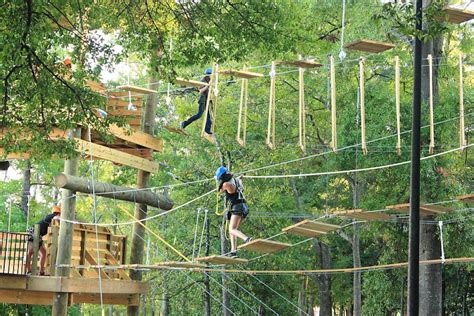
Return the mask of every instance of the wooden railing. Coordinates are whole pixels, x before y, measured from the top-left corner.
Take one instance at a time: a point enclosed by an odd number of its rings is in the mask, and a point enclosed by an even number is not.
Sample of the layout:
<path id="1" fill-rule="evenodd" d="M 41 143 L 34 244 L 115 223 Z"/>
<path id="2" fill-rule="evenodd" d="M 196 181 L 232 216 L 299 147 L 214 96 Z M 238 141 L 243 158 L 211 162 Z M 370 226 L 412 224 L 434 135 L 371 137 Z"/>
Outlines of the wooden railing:
<path id="1" fill-rule="evenodd" d="M 6 232 L 0 231 L 0 274 L 9 274 L 22 275 L 26 274 L 26 269 L 25 265 L 28 248 L 28 239 L 29 235 L 26 233 L 22 233 Z"/>

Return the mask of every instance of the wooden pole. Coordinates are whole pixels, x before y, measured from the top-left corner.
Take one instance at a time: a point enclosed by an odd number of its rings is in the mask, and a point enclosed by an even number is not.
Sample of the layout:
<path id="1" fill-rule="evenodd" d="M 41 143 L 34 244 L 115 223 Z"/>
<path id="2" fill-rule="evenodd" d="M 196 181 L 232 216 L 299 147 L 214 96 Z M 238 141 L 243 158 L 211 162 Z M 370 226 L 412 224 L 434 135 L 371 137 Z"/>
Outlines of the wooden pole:
<path id="1" fill-rule="evenodd" d="M 365 84 L 364 69 L 365 59 L 364 57 L 360 57 L 359 64 L 359 85 L 360 103 L 360 107 L 361 129 L 361 144 L 362 150 L 364 155 L 367 155 L 366 135 L 365 122 Z"/>
<path id="2" fill-rule="evenodd" d="M 429 116 L 430 130 L 430 134 L 429 153 L 433 155 L 434 149 L 434 121 L 433 114 L 434 116 L 433 109 L 433 70 L 432 55 L 428 53 L 427 60 L 428 58 L 429 72 Z"/>
<path id="3" fill-rule="evenodd" d="M 149 206 L 159 208 L 165 210 L 170 210 L 173 206 L 173 202 L 166 196 L 162 194 L 159 194 L 146 190 L 137 191 L 131 188 L 100 182 L 94 181 L 94 191 L 98 196 L 137 203 L 145 204 Z M 92 188 L 90 180 L 62 173 L 55 177 L 55 183 L 57 187 L 83 193 L 92 194 Z"/>
<path id="4" fill-rule="evenodd" d="M 270 149 L 275 149 L 275 98 L 276 68 L 276 62 L 272 60 L 270 75 L 270 87 L 269 108 L 268 121 L 267 136 L 266 143 Z"/>
<path id="5" fill-rule="evenodd" d="M 33 245 L 33 251 L 32 262 L 31 271 L 32 275 L 36 275 L 37 273 L 38 259 L 39 247 L 40 237 L 41 239 L 40 232 L 40 228 L 39 224 L 35 224 L 34 228 Z"/>
<path id="6" fill-rule="evenodd" d="M 246 139 L 247 117 L 248 94 L 248 78 L 241 78 L 241 92 L 238 123 L 237 137 L 237 141 L 241 146 L 246 147 Z M 242 70 L 246 70 L 245 66 Z"/>
<path id="7" fill-rule="evenodd" d="M 68 277 L 70 273 L 70 269 L 67 266 L 61 267 L 58 265 L 70 265 L 71 260 L 73 229 L 73 224 L 66 221 L 75 220 L 75 207 L 76 201 L 75 192 L 67 189 L 63 189 L 62 194 L 62 207 L 61 218 L 58 241 L 58 247 L 56 263 L 56 276 Z M 52 314 L 54 316 L 66 316 L 68 307 L 68 293 L 58 292 L 54 295 Z M 64 173 L 70 175 L 76 175 L 78 171 L 78 164 L 79 158 L 75 158 L 65 161 L 64 169 Z M 77 130 L 69 132 L 68 138 L 80 137 L 80 129 L 75 129 Z"/>
<path id="8" fill-rule="evenodd" d="M 302 151 L 306 153 L 305 132 L 305 111 L 304 90 L 304 68 L 300 67 L 299 68 L 299 145 Z M 300 61 L 302 59 L 301 55 L 300 57 Z"/>
<path id="9" fill-rule="evenodd" d="M 401 144 L 400 123 L 400 61 L 399 56 L 395 56 L 395 93 L 396 117 L 397 139 L 397 143 L 396 148 L 398 156 L 399 155 L 401 155 Z"/>
<path id="10" fill-rule="evenodd" d="M 331 132 L 332 136 L 331 147 L 334 152 L 337 150 L 337 144 L 336 111 L 336 89 L 335 72 L 334 59 L 332 55 L 329 56 L 330 68 L 330 86 L 331 94 L 330 92 L 331 98 Z"/>
<path id="11" fill-rule="evenodd" d="M 203 294 L 204 296 L 204 314 L 207 316 L 211 316 L 211 303 L 210 296 L 211 290 L 210 285 L 209 272 L 205 271 L 204 274 L 204 282 L 205 290 Z M 210 239 L 209 222 L 209 218 L 206 214 L 205 218 L 206 220 L 205 225 L 206 237 L 205 256 L 209 256 L 210 246 Z M 208 211 L 206 208 L 205 212 L 208 213 Z M 205 266 L 209 266 L 208 262 Z"/>
<path id="12" fill-rule="evenodd" d="M 130 264 L 143 264 L 143 253 L 144 245 L 143 241 L 145 236 L 145 230 L 144 225 L 147 223 L 136 222 L 134 225 L 131 245 Z M 145 109 L 143 132 L 153 135 L 155 118 L 155 107 L 157 100 L 156 94 L 152 94 L 148 96 Z M 139 169 L 137 176 L 137 188 L 139 189 L 148 187 L 150 173 Z M 146 217 L 148 208 L 146 204 L 137 203 L 135 209 L 135 219 L 140 220 Z M 130 270 L 130 279 L 141 281 L 142 279 L 142 271 Z M 126 313 L 130 316 L 138 316 L 139 312 L 139 306 L 129 306 Z M 157 78 L 150 78 L 149 89 L 158 90 Z M 204 119 L 207 119 L 207 110 L 206 115 Z"/>
<path id="13" fill-rule="evenodd" d="M 460 107 L 460 122 L 459 131 L 460 147 L 462 147 L 466 146 L 465 131 L 464 132 L 465 127 L 464 120 L 464 104 L 463 99 L 464 101 L 463 94 L 463 56 L 461 53 L 459 56 L 459 91 L 460 99 L 459 103 Z"/>

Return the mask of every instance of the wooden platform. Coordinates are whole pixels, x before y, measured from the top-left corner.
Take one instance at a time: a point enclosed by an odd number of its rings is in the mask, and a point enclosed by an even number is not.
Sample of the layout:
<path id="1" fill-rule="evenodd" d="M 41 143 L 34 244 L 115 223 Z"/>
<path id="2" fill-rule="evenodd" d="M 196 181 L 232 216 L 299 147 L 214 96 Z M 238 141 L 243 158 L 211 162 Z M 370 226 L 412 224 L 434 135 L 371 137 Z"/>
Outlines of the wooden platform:
<path id="1" fill-rule="evenodd" d="M 352 209 L 354 210 L 350 210 L 338 211 L 331 214 L 333 214 L 337 216 L 349 217 L 358 220 L 372 221 L 383 220 L 387 220 L 392 218 L 393 217 L 389 215 L 381 212 L 367 212 L 360 209 Z"/>
<path id="2" fill-rule="evenodd" d="M 420 214 L 423 216 L 436 216 L 434 215 L 444 214 L 452 211 L 453 209 L 437 205 L 431 205 L 421 204 L 420 207 Z M 409 202 L 404 204 L 400 204 L 387 206 L 386 209 L 405 213 L 409 213 L 410 206 Z"/>
<path id="3" fill-rule="evenodd" d="M 178 77 L 175 81 L 178 85 L 189 87 L 193 87 L 200 88 L 208 85 L 209 84 L 198 80 L 190 80 Z"/>
<path id="4" fill-rule="evenodd" d="M 367 52 L 372 53 L 377 53 L 385 51 L 394 48 L 395 46 L 394 44 L 376 41 L 370 40 L 360 40 L 353 42 L 344 46 L 344 47 L 348 49 Z"/>
<path id="5" fill-rule="evenodd" d="M 263 77 L 264 75 L 261 73 L 252 72 L 244 70 L 225 69 L 223 70 L 219 70 L 219 74 L 226 75 L 230 75 L 235 77 L 240 78 L 250 79 Z"/>
<path id="6" fill-rule="evenodd" d="M 177 128 L 167 125 L 162 126 L 169 131 L 175 133 L 183 135 L 189 135 L 184 129 L 178 128 Z"/>
<path id="7" fill-rule="evenodd" d="M 215 255 L 211 255 L 213 256 L 201 257 L 194 259 L 199 262 L 204 262 L 216 264 L 243 264 L 248 263 L 248 259 L 238 258 L 233 258 L 225 256 Z"/>
<path id="8" fill-rule="evenodd" d="M 309 220 L 305 220 L 295 224 L 282 229 L 283 232 L 294 234 L 306 237 L 316 237 L 338 229 L 341 227 L 337 225 L 328 224 L 321 222 L 317 222 Z"/>
<path id="9" fill-rule="evenodd" d="M 264 239 L 257 239 L 250 242 L 241 245 L 237 248 L 262 253 L 271 253 L 283 250 L 291 245 L 287 243 L 278 242 Z"/>
<path id="10" fill-rule="evenodd" d="M 117 89 L 128 91 L 140 94 L 150 94 L 157 93 L 157 91 L 155 90 L 150 89 L 136 86 L 130 85 L 125 85 L 121 86 L 118 86 Z"/>
<path id="11" fill-rule="evenodd" d="M 0 302 L 4 303 L 23 304 L 52 305 L 55 293 L 69 293 L 69 303 L 74 304 L 79 303 L 100 304 L 99 289 L 99 279 L 74 279 L 62 277 L 40 276 L 20 276 L 0 275 Z M 134 305 L 138 305 L 138 295 L 142 293 L 147 293 L 149 288 L 148 283 L 128 280 L 111 280 L 104 278 L 102 280 L 102 291 L 105 304 Z"/>
<path id="12" fill-rule="evenodd" d="M 466 195 L 458 196 L 457 199 L 462 202 L 474 204 L 474 194 L 468 194 Z"/>
<path id="13" fill-rule="evenodd" d="M 276 64 L 287 65 L 302 68 L 312 68 L 321 67 L 322 65 L 321 63 L 313 62 L 315 61 L 305 60 L 295 60 L 291 61 L 276 61 Z"/>
<path id="14" fill-rule="evenodd" d="M 177 261 L 172 261 L 168 262 L 159 262 L 154 264 L 155 266 L 160 267 L 166 267 L 185 268 L 204 268 L 207 266 L 206 265 L 193 262 Z"/>
<path id="15" fill-rule="evenodd" d="M 458 8 L 451 7 L 447 7 L 443 9 L 443 14 L 438 17 L 437 19 L 441 21 L 444 21 L 455 24 L 460 24 L 468 21 L 474 18 L 474 11 L 471 11 Z"/>

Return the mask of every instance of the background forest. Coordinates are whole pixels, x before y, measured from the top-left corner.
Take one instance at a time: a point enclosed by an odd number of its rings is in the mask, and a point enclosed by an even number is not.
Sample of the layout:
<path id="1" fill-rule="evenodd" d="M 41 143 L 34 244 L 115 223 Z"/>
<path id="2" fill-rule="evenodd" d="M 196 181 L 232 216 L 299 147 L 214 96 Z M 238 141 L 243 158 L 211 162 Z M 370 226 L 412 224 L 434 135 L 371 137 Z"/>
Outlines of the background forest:
<path id="1" fill-rule="evenodd" d="M 50 141 L 47 136 L 54 126 L 69 130 L 79 124 L 92 126 L 105 132 L 114 119 L 99 121 L 92 109 L 105 106 L 105 100 L 84 86 L 84 78 L 105 81 L 110 91 L 130 81 L 133 85 L 158 89 L 154 135 L 164 140 L 164 152 L 154 154 L 154 160 L 160 162 L 161 171 L 151 176 L 149 186 L 172 197 L 176 207 L 215 189 L 214 173 L 223 161 L 235 174 L 245 174 L 246 197 L 250 206 L 250 217 L 241 230 L 255 238 L 267 238 L 302 219 L 317 219 L 343 226 L 341 231 L 310 240 L 285 234 L 273 239 L 296 245 L 279 253 L 261 257 L 248 251 L 238 254 L 251 260 L 248 264 L 235 266 L 239 273 L 200 273 L 184 270 L 147 271 L 142 276 L 150 282 L 150 293 L 142 298 L 142 315 L 252 315 L 312 315 L 312 306 L 321 306 L 321 316 L 332 307 L 338 315 L 397 315 L 406 309 L 407 269 L 384 269 L 356 273 L 251 275 L 244 270 L 298 270 L 340 268 L 406 262 L 408 250 L 408 218 L 404 215 L 393 221 L 359 222 L 330 215 L 337 211 L 352 209 L 381 212 L 386 206 L 409 202 L 409 164 L 365 172 L 255 179 L 251 176 L 294 175 L 376 167 L 410 160 L 414 20 L 412 3 L 401 1 L 385 3 L 373 0 L 345 1 L 345 24 L 342 28 L 343 1 L 324 0 L 232 1 L 0 1 L 0 88 L 2 92 L 2 125 L 32 135 L 25 140 L 17 132 L 4 134 L 0 144 L 6 152 L 32 151 L 32 159 L 14 161 L 0 184 L 0 230 L 23 231 L 48 213 L 52 204 L 61 199 L 53 183 L 54 176 L 63 171 L 64 159 L 73 155 L 69 141 Z M 465 134 L 469 146 L 474 126 L 473 24 L 448 24 L 435 19 L 446 2 L 425 0 L 424 51 L 424 74 L 422 120 L 422 157 L 429 156 L 429 123 L 427 95 L 427 53 L 435 57 L 434 154 L 459 148 L 459 54 L 464 54 L 464 100 Z M 439 259 L 441 252 L 439 221 L 443 222 L 443 245 L 445 258 L 474 257 L 474 219 L 470 205 L 457 201 L 454 197 L 474 192 L 472 147 L 427 159 L 421 162 L 421 201 L 450 207 L 456 211 L 422 220 L 422 259 Z M 168 214 L 145 223 L 187 256 L 227 253 L 229 245 L 223 233 L 222 200 L 211 194 Z M 168 131 L 164 125 L 174 126 L 196 112 L 198 92 L 172 84 L 175 77 L 198 78 L 216 62 L 220 68 L 248 68 L 265 76 L 249 81 L 247 147 L 241 147 L 236 141 L 240 96 L 240 79 L 220 75 L 215 132 L 221 144 L 220 148 L 200 137 L 202 119 L 186 128 L 187 136 Z M 469 315 L 474 313 L 474 273 L 472 263 L 421 267 L 421 303 L 429 315 Z M 277 66 L 276 95 L 276 150 L 270 150 L 265 144 L 267 127 L 271 60 L 296 60 L 300 55 L 324 65 L 305 72 L 306 130 L 306 153 L 298 147 L 298 68 Z M 362 38 L 392 42 L 397 47 L 381 54 L 365 54 L 365 103 L 368 152 L 365 156 L 360 147 L 361 138 L 358 82 L 360 53 L 345 49 L 346 57 L 340 60 L 341 45 Z M 85 159 L 81 161 L 79 176 L 134 188 L 138 171 L 101 160 L 92 163 Z M 99 197 L 96 205 L 99 223 L 116 223 L 111 229 L 132 239 L 133 225 L 119 225 L 132 220 L 120 207 L 133 213 L 134 204 Z M 328 55 L 334 55 L 336 74 L 338 152 L 331 152 L 331 111 Z M 150 233 L 145 236 L 144 263 L 181 260 Z M 397 155 L 394 80 L 394 56 L 401 57 L 401 154 Z M 49 315 L 50 307 L 1 304 L 0 314 Z M 78 195 L 76 219 L 86 222 L 93 222 L 93 199 L 88 195 Z M 71 306 L 70 315 L 100 315 L 100 305 Z M 62 60 L 70 55 L 74 72 L 65 78 Z M 126 307 L 104 307 L 112 315 L 125 315 Z M 158 209 L 149 209 L 148 217 L 159 213 Z"/>

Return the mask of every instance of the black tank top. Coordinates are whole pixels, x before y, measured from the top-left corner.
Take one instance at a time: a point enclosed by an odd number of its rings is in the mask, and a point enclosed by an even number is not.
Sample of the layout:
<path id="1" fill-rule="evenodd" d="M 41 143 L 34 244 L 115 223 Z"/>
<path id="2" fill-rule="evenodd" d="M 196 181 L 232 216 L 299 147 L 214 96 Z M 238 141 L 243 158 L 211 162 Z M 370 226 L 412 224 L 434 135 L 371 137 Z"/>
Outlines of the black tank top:
<path id="1" fill-rule="evenodd" d="M 241 192 L 236 182 L 238 182 L 233 178 L 227 182 L 231 183 L 236 189 L 237 190 L 233 193 L 229 193 L 226 191 L 225 190 L 226 196 L 226 200 L 231 202 L 231 206 L 241 203 L 244 203 L 245 201 Z"/>

